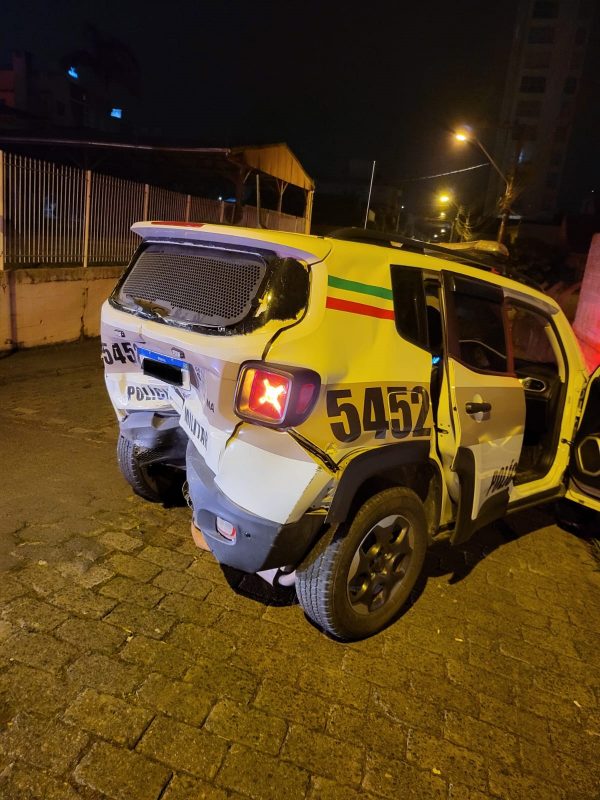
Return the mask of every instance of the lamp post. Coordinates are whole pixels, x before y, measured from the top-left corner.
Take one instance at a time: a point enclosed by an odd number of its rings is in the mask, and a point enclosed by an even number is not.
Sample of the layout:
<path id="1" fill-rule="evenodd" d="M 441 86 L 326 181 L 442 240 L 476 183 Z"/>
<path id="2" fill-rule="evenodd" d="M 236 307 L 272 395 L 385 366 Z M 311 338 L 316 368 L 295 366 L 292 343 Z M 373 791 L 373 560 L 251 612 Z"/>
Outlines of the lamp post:
<path id="1" fill-rule="evenodd" d="M 470 129 L 466 128 L 455 133 L 455 139 L 462 142 L 466 141 L 478 146 L 492 166 L 501 178 L 505 185 L 505 191 L 500 201 L 501 219 L 497 237 L 498 243 L 503 243 L 505 235 L 511 207 L 514 196 L 514 172 L 507 176 L 503 173 L 497 163 L 479 139 L 474 135 Z"/>
<path id="2" fill-rule="evenodd" d="M 465 222 L 465 230 L 468 229 L 470 213 L 469 212 L 465 213 L 465 208 L 461 205 L 456 203 L 452 198 L 452 196 L 446 193 L 438 194 L 437 201 L 442 205 L 451 205 L 457 211 L 452 221 L 451 225 L 449 241 L 452 242 L 454 236 L 455 228 L 458 228 L 457 223 L 461 214 L 464 218 Z M 459 232 L 459 235 L 462 239 L 462 236 Z"/>

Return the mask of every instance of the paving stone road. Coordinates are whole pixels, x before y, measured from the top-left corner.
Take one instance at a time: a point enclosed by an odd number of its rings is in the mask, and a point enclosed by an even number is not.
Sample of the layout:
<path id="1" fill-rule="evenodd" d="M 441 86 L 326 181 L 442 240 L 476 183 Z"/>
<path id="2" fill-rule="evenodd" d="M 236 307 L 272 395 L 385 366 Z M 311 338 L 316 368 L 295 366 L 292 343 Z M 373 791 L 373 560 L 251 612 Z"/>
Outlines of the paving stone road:
<path id="1" fill-rule="evenodd" d="M 222 573 L 209 554 L 196 550 L 190 538 L 188 509 L 150 505 L 134 496 L 119 475 L 115 457 L 116 424 L 103 385 L 96 341 L 21 353 L 0 359 L 0 434 L 2 482 L 0 501 L 0 797 L 7 800 L 159 800 L 218 798 L 345 800 L 388 798 L 439 800 L 578 800 L 600 798 L 600 574 L 585 542 L 557 528 L 546 510 L 513 517 L 511 533 L 503 524 L 488 528 L 461 550 L 438 543 L 430 552 L 418 598 L 394 626 L 370 640 L 354 644 L 335 643 L 310 625 L 288 595 L 271 595 L 255 580 Z"/>

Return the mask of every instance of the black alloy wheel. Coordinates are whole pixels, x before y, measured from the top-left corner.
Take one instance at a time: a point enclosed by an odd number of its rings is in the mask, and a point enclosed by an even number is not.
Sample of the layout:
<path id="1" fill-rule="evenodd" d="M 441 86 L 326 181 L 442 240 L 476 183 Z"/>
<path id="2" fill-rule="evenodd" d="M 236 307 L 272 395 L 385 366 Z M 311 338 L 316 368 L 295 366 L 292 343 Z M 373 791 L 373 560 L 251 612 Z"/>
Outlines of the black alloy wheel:
<path id="1" fill-rule="evenodd" d="M 362 505 L 349 525 L 339 528 L 331 538 L 321 540 L 296 571 L 296 588 L 299 600 L 305 612 L 316 624 L 335 637 L 344 640 L 360 639 L 377 633 L 396 617 L 407 600 L 422 569 L 428 542 L 426 518 L 422 502 L 412 490 L 399 487 L 383 491 L 373 496 Z"/>
<path id="2" fill-rule="evenodd" d="M 392 514 L 377 522 L 367 533 L 354 554 L 347 580 L 348 600 L 357 614 L 369 614 L 381 608 L 389 601 L 393 601 L 394 594 L 399 591 L 414 554 L 414 531 L 408 519 L 400 514 Z"/>

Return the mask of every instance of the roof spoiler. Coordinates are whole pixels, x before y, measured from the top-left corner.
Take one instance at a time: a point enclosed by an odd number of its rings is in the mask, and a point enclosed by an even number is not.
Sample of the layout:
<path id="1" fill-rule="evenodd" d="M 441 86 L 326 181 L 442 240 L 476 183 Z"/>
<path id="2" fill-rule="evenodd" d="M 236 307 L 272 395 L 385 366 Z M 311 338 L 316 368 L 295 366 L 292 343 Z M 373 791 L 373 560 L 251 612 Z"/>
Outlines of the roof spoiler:
<path id="1" fill-rule="evenodd" d="M 238 226 L 197 222 L 151 220 L 136 222 L 131 227 L 132 232 L 143 239 L 172 238 L 189 242 L 205 243 L 214 245 L 237 246 L 272 250 L 279 256 L 299 259 L 313 264 L 323 260 L 330 252 L 331 244 L 322 238 L 282 231 L 248 228 Z"/>

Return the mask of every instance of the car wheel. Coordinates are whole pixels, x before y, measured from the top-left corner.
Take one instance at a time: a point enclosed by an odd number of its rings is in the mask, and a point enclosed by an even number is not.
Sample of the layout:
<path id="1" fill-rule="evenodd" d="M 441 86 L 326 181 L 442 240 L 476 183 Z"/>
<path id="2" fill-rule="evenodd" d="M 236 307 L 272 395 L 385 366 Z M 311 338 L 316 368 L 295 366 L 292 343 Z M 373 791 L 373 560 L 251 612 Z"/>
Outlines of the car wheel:
<path id="1" fill-rule="evenodd" d="M 374 495 L 361 506 L 349 527 L 338 529 L 330 540 L 323 539 L 296 571 L 296 588 L 299 601 L 307 615 L 320 627 L 330 634 L 342 640 L 356 640 L 375 634 L 395 618 L 407 600 L 422 569 L 428 542 L 426 519 L 422 503 L 414 492 L 406 488 L 392 488 Z"/>
<path id="2" fill-rule="evenodd" d="M 132 442 L 120 434 L 117 446 L 117 454 L 118 462 L 121 472 L 136 494 L 152 502 L 172 503 L 182 499 L 181 491 L 184 479 L 183 471 L 157 464 L 144 465 L 143 460 L 143 452 Z"/>

